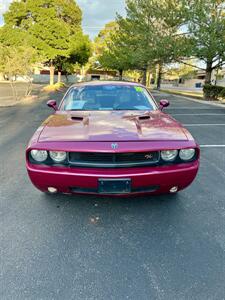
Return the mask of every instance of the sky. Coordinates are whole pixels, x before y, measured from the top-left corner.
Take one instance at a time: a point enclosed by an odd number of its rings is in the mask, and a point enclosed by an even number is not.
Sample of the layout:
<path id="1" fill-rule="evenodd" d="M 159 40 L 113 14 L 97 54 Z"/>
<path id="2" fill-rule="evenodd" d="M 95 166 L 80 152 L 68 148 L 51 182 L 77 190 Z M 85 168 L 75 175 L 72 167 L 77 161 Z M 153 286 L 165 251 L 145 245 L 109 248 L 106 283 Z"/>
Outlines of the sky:
<path id="1" fill-rule="evenodd" d="M 79 5 L 82 10 L 83 14 L 83 28 L 85 33 L 89 35 L 92 40 L 104 26 L 107 23 L 115 19 L 116 13 L 118 13 L 121 15 L 125 15 L 125 0 L 76 0 L 77 4 Z M 9 5 L 12 0 L 0 0 L 0 25 L 4 24 L 3 23 L 3 14 L 7 9 Z"/>

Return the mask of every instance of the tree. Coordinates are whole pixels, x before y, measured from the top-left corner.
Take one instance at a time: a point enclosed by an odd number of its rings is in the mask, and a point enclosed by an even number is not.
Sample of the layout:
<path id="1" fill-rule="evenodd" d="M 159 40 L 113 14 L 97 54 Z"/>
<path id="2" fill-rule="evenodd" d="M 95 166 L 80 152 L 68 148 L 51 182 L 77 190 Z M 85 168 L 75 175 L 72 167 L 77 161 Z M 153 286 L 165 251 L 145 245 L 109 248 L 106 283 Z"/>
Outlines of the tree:
<path id="1" fill-rule="evenodd" d="M 128 58 L 128 53 L 126 47 L 125 50 L 121 42 L 121 37 L 118 24 L 114 21 L 106 24 L 104 28 L 99 33 L 94 42 L 94 53 L 95 57 L 92 63 L 93 64 L 97 65 L 103 68 L 111 69 L 119 71 L 120 79 L 122 79 L 123 75 L 123 71 L 129 69 L 131 64 Z"/>
<path id="2" fill-rule="evenodd" d="M 130 43 L 130 38 L 127 34 L 127 32 L 123 30 L 123 27 L 120 28 L 119 23 L 125 22 L 122 18 L 118 17 L 118 22 L 114 21 L 106 24 L 104 29 L 100 31 L 98 36 L 95 40 L 94 44 L 95 62 L 94 60 L 95 65 L 105 68 L 119 71 L 120 79 L 122 79 L 124 71 L 131 70 L 137 70 L 137 69 L 141 70 L 142 68 L 140 61 L 137 62 L 136 54 L 133 50 Z"/>
<path id="3" fill-rule="evenodd" d="M 30 95 L 32 86 L 32 81 L 31 77 L 32 71 L 32 66 L 35 61 L 35 53 L 34 49 L 26 46 L 12 47 L 7 46 L 7 47 L 0 45 L 0 70 L 9 80 L 11 85 L 13 96 L 18 101 L 17 89 L 16 91 L 15 81 L 17 76 L 24 76 L 27 81 L 27 87 L 25 95 L 26 96 Z"/>
<path id="4" fill-rule="evenodd" d="M 112 34 L 117 31 L 118 27 L 118 24 L 114 21 L 110 21 L 112 22 L 107 23 L 103 29 L 99 32 L 97 37 L 95 39 L 93 45 L 94 54 L 97 58 L 102 55 L 105 50 L 106 49 L 109 42 L 111 42 Z"/>
<path id="5" fill-rule="evenodd" d="M 123 47 L 123 46 L 118 39 L 117 35 L 116 42 L 112 38 L 112 40 L 108 42 L 107 47 L 103 52 L 99 59 L 100 64 L 104 67 L 115 70 L 118 70 L 120 80 L 122 80 L 123 76 L 123 72 L 132 68 L 132 61 L 128 51 L 127 51 L 126 47 Z"/>
<path id="6" fill-rule="evenodd" d="M 126 3 L 127 17 L 125 18 L 118 16 L 117 20 L 121 33 L 123 42 L 129 52 L 132 53 L 132 65 L 136 65 L 136 68 L 143 70 L 144 74 L 143 84 L 146 84 L 146 72 L 150 65 L 159 65 L 158 84 L 158 88 L 160 88 L 161 74 L 163 64 L 169 63 L 175 61 L 179 57 L 186 55 L 189 50 L 189 43 L 187 43 L 187 38 L 181 31 L 182 25 L 184 24 L 186 12 L 185 7 L 180 5 L 180 0 L 164 0 L 160 1 L 152 0 L 127 0 Z"/>
<path id="7" fill-rule="evenodd" d="M 75 68 L 85 65 L 88 61 L 92 51 L 91 47 L 91 43 L 88 37 L 89 36 L 83 35 L 81 32 L 79 37 L 77 34 L 77 40 L 72 43 L 71 48 L 69 55 L 70 56 L 64 57 L 58 56 L 55 60 L 55 65 L 58 70 L 59 73 L 63 72 L 66 76 L 67 78 L 67 75 L 73 73 L 75 70 Z M 78 38 L 80 38 L 80 42 L 78 42 Z M 59 78 L 58 76 L 58 80 L 59 82 Z"/>
<path id="8" fill-rule="evenodd" d="M 83 36 L 81 26 L 82 14 L 80 9 L 73 0 L 26 0 L 22 1 L 16 1 L 11 4 L 8 11 L 4 16 L 5 23 L 4 27 L 3 42 L 9 45 L 22 44 L 25 42 L 32 47 L 37 50 L 40 60 L 49 63 L 52 67 L 55 62 L 67 57 L 74 53 L 74 49 L 80 49 L 84 43 L 85 45 L 87 38 Z"/>
<path id="9" fill-rule="evenodd" d="M 189 65 L 180 64 L 178 65 L 176 64 L 172 66 L 170 65 L 165 69 L 164 74 L 166 74 L 166 78 L 167 77 L 171 80 L 175 80 L 175 78 L 178 82 L 181 79 L 189 79 L 194 77 L 197 73 L 197 69 Z M 191 62 L 190 60 L 190 64 L 193 64 L 192 60 Z"/>
<path id="10" fill-rule="evenodd" d="M 186 0 L 185 3 L 186 6 L 189 10 L 187 21 L 188 32 L 193 42 L 192 55 L 197 58 L 204 63 L 206 73 L 205 84 L 211 84 L 211 78 L 213 70 L 218 68 L 225 64 L 225 2 L 222 0 Z"/>

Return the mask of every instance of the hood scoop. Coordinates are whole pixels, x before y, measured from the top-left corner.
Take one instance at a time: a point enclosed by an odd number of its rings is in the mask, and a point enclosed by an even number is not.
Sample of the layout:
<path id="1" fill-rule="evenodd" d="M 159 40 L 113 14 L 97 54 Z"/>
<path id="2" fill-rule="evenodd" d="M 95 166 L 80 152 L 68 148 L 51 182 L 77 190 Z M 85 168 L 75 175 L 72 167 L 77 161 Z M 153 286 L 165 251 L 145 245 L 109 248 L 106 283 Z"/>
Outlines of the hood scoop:
<path id="1" fill-rule="evenodd" d="M 150 115 L 142 115 L 137 118 L 141 121 L 144 120 L 149 120 L 151 118 Z"/>
<path id="2" fill-rule="evenodd" d="M 78 121 L 83 121 L 84 119 L 84 117 L 76 116 L 71 116 L 71 120 Z"/>
<path id="3" fill-rule="evenodd" d="M 71 116 L 71 120 L 77 122 L 81 123 L 82 122 L 84 126 L 90 125 L 89 124 L 89 117 L 87 116 L 82 117 L 84 116 Z"/>
<path id="4" fill-rule="evenodd" d="M 151 112 L 145 111 L 126 112 L 120 111 L 76 111 L 60 112 L 54 114 L 47 120 L 43 129 L 39 137 L 39 142 L 53 141 L 60 142 L 85 142 L 89 141 L 94 142 L 103 142 L 103 148 L 108 149 L 105 143 L 115 141 L 127 141 L 131 142 L 144 141 L 187 141 L 188 138 L 180 125 L 171 118 L 159 111 Z"/>

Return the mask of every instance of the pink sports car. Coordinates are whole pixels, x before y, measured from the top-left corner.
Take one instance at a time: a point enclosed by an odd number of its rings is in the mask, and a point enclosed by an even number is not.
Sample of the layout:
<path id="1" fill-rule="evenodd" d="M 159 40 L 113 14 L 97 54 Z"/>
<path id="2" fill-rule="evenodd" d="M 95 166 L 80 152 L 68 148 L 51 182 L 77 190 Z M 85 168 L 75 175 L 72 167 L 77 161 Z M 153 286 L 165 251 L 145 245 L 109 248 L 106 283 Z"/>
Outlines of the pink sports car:
<path id="1" fill-rule="evenodd" d="M 47 105 L 53 108 L 55 112 L 45 120 L 32 137 L 26 150 L 26 165 L 31 182 L 42 192 L 71 194 L 78 193 L 106 195 L 125 195 L 175 193 L 189 186 L 196 176 L 199 166 L 199 147 L 189 132 L 179 123 L 170 116 L 161 111 L 170 103 L 166 100 L 160 100 L 160 108 L 153 97 L 145 87 L 137 83 L 97 81 L 76 84 L 70 87 L 58 107 L 55 100 L 48 101 Z"/>

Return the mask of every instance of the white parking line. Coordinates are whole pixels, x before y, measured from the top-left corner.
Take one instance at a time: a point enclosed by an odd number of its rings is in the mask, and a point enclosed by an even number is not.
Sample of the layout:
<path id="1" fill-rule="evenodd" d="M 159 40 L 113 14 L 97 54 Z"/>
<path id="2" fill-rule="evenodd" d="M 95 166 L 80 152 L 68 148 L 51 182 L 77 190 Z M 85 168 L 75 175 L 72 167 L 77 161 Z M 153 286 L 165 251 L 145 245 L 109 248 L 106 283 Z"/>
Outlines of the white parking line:
<path id="1" fill-rule="evenodd" d="M 172 113 L 172 115 L 180 116 L 184 115 L 185 116 L 218 116 L 216 115 L 221 116 L 225 116 L 225 114 L 217 113 L 207 113 L 197 114 L 193 113 L 195 114 L 187 113 Z"/>
<path id="2" fill-rule="evenodd" d="M 200 145 L 201 148 L 225 148 L 225 145 Z"/>
<path id="3" fill-rule="evenodd" d="M 183 124 L 183 126 L 193 127 L 196 126 L 225 126 L 225 123 L 220 123 L 222 124 Z"/>
<path id="4" fill-rule="evenodd" d="M 179 98 L 183 98 L 183 99 L 198 103 L 204 105 L 212 106 L 216 107 L 220 107 L 225 108 L 225 105 L 221 103 L 222 104 L 218 103 L 213 103 L 209 101 L 202 100 L 198 99 L 200 100 L 194 98 L 186 97 L 185 96 L 172 94 L 164 93 L 165 96 L 169 96 L 173 95 L 172 96 L 181 99 Z M 160 92 L 158 92 L 158 95 L 160 95 Z"/>
<path id="5" fill-rule="evenodd" d="M 219 108 L 215 108 L 209 107 L 211 108 L 206 107 L 208 108 L 200 107 L 170 107 L 166 109 L 169 110 L 180 110 L 185 109 L 190 110 L 188 109 L 193 110 L 197 110 L 195 109 L 200 110 L 222 110 Z M 166 113 L 166 110 L 165 111 Z"/>

